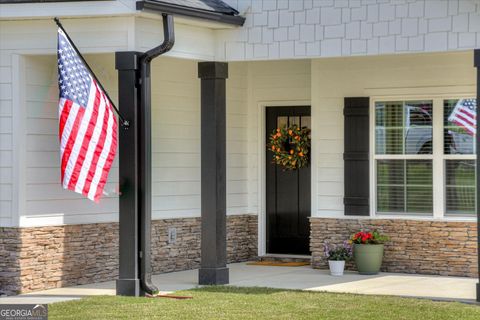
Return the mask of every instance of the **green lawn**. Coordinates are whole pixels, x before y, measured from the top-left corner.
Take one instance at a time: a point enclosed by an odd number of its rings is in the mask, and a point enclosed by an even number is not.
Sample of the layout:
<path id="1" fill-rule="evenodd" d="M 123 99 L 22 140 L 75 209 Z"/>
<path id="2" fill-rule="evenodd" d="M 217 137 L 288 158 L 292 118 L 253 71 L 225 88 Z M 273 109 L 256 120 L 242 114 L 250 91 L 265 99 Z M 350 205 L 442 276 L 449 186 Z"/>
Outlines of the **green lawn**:
<path id="1" fill-rule="evenodd" d="M 435 302 L 430 300 L 377 296 L 296 291 L 261 288 L 242 288 L 225 286 L 227 287 L 210 287 L 179 292 L 175 294 L 193 296 L 191 300 L 175 300 L 163 298 L 141 298 L 106 296 L 91 297 L 80 300 L 53 304 L 49 306 L 49 319 L 186 319 L 309 319 L 383 319 L 392 320 L 413 319 L 431 320 L 453 319 L 457 320 L 480 319 L 480 306 L 448 302 Z"/>

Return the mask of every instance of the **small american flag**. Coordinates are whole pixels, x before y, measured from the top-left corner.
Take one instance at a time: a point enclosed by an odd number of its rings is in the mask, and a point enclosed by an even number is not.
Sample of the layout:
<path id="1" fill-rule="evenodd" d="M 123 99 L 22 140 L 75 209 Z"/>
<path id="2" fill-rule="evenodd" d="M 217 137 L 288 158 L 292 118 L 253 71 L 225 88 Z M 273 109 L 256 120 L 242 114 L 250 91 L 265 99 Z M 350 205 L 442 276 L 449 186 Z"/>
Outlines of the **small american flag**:
<path id="1" fill-rule="evenodd" d="M 460 99 L 455 106 L 454 110 L 453 110 L 448 119 L 448 121 L 452 122 L 466 130 L 469 135 L 475 136 L 476 132 L 476 99 Z"/>
<path id="2" fill-rule="evenodd" d="M 58 57 L 59 93 L 59 131 L 61 154 L 61 182 L 64 188 L 81 194 L 98 203 L 102 193 L 117 150 L 117 122 L 111 103 L 83 62 L 79 54 L 69 41 L 63 30 L 58 28 Z"/>

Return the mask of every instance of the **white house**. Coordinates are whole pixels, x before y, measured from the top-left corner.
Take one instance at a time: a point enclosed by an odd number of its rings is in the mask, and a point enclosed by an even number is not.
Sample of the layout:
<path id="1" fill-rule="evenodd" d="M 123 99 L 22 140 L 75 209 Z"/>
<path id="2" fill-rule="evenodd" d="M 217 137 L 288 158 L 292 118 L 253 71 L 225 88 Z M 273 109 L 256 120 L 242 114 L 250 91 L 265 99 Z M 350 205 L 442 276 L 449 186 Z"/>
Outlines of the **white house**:
<path id="1" fill-rule="evenodd" d="M 55 15 L 62 23 L 113 99 L 118 97 L 118 79 L 115 67 L 115 51 L 145 51 L 160 44 L 163 38 L 161 11 L 174 11 L 176 42 L 171 52 L 152 61 L 152 155 L 152 270 L 157 273 L 198 267 L 200 247 L 200 81 L 196 75 L 198 61 L 228 61 L 227 100 L 227 199 L 228 261 L 242 261 L 263 256 L 311 258 L 313 267 L 324 267 L 323 241 L 340 242 L 362 228 L 377 228 L 392 237 L 385 251 L 384 271 L 478 277 L 475 169 L 476 149 L 473 131 L 453 117 L 456 107 L 475 101 L 477 91 L 474 49 L 480 47 L 480 0 L 200 0 L 172 0 L 42 1 L 4 0 L 0 2 L 0 287 L 5 294 L 114 279 L 118 276 L 118 195 L 121 190 L 117 163 L 111 172 L 106 194 L 98 205 L 60 186 L 57 105 L 58 101 Z M 286 125 L 311 128 L 311 146 L 308 166 L 290 171 L 272 163 L 273 153 L 267 149 L 271 132 Z"/>

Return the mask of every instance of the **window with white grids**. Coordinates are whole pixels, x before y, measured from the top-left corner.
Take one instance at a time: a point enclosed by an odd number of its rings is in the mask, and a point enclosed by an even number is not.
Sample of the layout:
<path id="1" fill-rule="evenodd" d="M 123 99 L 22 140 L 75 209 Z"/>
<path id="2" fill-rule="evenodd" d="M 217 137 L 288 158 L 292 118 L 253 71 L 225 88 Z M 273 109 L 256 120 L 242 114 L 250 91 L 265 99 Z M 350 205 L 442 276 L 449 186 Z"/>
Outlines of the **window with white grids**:
<path id="1" fill-rule="evenodd" d="M 374 129 L 373 148 L 373 173 L 374 215 L 406 215 L 442 217 L 447 216 L 465 216 L 474 215 L 476 206 L 475 199 L 475 164 L 476 100 L 469 98 L 447 99 L 434 98 L 428 99 L 377 100 L 373 102 Z"/>

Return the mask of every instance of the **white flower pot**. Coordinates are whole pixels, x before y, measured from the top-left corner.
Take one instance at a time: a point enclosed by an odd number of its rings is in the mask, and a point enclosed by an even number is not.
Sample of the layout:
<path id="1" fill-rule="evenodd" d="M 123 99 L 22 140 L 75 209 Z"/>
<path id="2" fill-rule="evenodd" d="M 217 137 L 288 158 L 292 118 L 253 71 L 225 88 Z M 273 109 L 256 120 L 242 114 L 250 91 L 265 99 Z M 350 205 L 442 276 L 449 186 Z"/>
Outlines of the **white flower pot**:
<path id="1" fill-rule="evenodd" d="M 342 276 L 344 272 L 345 262 L 346 261 L 334 261 L 330 260 L 328 261 L 329 265 L 330 273 L 332 276 Z"/>

